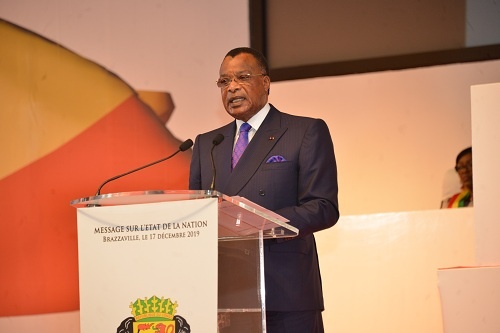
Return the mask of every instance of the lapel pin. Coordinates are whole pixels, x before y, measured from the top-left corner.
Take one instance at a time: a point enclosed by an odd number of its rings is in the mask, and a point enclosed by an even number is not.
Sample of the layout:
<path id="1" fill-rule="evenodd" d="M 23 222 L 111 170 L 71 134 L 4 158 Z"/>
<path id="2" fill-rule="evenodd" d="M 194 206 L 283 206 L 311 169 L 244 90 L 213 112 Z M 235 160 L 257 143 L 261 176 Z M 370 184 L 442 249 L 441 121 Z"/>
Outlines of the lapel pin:
<path id="1" fill-rule="evenodd" d="M 273 140 L 276 138 L 273 136 L 271 136 L 270 135 L 269 140 Z"/>

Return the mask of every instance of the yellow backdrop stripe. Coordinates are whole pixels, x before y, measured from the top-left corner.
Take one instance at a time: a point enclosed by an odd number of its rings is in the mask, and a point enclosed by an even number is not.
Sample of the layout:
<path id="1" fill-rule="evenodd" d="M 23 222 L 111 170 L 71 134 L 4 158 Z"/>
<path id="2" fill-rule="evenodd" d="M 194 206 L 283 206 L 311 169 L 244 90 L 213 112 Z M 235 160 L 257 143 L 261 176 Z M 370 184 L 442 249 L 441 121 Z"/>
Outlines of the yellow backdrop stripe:
<path id="1" fill-rule="evenodd" d="M 0 156 L 5 156 L 0 166 L 0 180 L 8 175 L 53 151 L 79 134 L 132 95 L 134 91 L 121 80 L 105 69 L 88 60 L 77 55 L 59 45 L 5 21 L 0 20 L 0 146 Z"/>

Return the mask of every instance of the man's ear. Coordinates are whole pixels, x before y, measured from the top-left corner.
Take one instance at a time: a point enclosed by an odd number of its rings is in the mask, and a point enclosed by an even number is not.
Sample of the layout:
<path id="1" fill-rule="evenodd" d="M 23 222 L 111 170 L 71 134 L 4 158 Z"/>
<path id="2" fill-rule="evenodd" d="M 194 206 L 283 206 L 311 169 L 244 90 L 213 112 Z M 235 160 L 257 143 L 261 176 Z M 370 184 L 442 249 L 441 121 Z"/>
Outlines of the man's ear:
<path id="1" fill-rule="evenodd" d="M 264 86 L 266 91 L 267 89 L 268 95 L 270 91 L 270 81 L 271 83 L 270 77 L 266 75 L 265 77 L 264 75 Z"/>

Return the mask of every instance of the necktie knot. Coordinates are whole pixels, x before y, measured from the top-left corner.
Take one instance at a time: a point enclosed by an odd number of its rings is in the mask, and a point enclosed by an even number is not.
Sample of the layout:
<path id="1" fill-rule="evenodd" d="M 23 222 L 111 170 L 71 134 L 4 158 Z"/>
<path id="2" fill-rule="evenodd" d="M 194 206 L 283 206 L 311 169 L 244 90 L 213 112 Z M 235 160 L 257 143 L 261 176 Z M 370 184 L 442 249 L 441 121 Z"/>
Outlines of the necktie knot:
<path id="1" fill-rule="evenodd" d="M 240 127 L 240 131 L 239 129 L 240 135 L 244 132 L 248 133 L 252 127 L 247 123 L 243 123 Z"/>
<path id="2" fill-rule="evenodd" d="M 248 144 L 249 140 L 248 139 L 248 135 L 251 128 L 251 127 L 252 126 L 247 123 L 243 123 L 240 127 L 239 133 L 239 137 L 238 138 L 233 151 L 232 160 L 232 168 L 234 169 L 245 149 Z"/>

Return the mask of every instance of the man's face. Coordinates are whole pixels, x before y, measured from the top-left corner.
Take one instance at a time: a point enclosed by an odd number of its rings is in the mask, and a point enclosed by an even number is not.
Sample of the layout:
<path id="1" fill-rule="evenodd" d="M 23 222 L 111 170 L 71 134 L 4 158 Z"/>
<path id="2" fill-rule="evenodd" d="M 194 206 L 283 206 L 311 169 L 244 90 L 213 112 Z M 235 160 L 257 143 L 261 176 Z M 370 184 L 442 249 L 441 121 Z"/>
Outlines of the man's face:
<path id="1" fill-rule="evenodd" d="M 266 75 L 264 75 L 255 58 L 251 54 L 242 53 L 233 58 L 229 56 L 224 59 L 220 68 L 220 78 L 224 78 L 226 82 L 230 80 L 229 84 L 221 89 L 222 101 L 226 110 L 232 117 L 246 122 L 261 109 L 267 102 L 270 83 L 270 78 Z M 251 74 L 243 80 L 238 80 L 239 77 L 245 76 L 245 74 Z"/>

